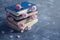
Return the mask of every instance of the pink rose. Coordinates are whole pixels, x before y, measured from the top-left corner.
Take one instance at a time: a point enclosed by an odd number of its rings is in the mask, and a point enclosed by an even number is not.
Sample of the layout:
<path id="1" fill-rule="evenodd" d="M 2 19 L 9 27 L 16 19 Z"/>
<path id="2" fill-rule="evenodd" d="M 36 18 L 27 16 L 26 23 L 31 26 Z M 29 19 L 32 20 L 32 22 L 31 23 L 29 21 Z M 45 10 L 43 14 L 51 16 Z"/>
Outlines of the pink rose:
<path id="1" fill-rule="evenodd" d="M 13 18 L 11 17 L 7 19 L 11 22 L 13 22 Z"/>
<path id="2" fill-rule="evenodd" d="M 19 23 L 18 25 L 19 29 L 23 29 L 24 25 L 24 23 Z"/>
<path id="3" fill-rule="evenodd" d="M 20 4 L 17 4 L 16 7 L 17 10 L 20 10 L 22 8 Z"/>
<path id="4" fill-rule="evenodd" d="M 29 18 L 34 19 L 36 18 L 36 15 L 34 14 Z"/>
<path id="5" fill-rule="evenodd" d="M 9 16 L 10 16 L 10 15 L 9 11 L 6 15 Z"/>
<path id="6" fill-rule="evenodd" d="M 33 7 L 29 9 L 32 11 L 36 11 L 37 9 L 36 5 L 35 7 L 34 5 Z"/>
<path id="7" fill-rule="evenodd" d="M 24 14 L 22 14 L 23 19 L 24 18 L 28 17 L 28 14 L 26 13 Z"/>
<path id="8" fill-rule="evenodd" d="M 31 27 L 28 27 L 28 30 L 31 30 Z"/>

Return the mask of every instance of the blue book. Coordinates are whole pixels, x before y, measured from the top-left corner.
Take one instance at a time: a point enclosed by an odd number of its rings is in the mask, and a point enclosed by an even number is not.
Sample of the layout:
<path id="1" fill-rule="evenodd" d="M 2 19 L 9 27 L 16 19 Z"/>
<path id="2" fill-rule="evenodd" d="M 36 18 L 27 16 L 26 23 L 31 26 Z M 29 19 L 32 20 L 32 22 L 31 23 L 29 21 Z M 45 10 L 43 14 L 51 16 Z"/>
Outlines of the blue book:
<path id="1" fill-rule="evenodd" d="M 7 7 L 6 6 L 6 11 L 10 12 L 11 13 L 16 16 L 18 16 L 24 13 L 27 13 L 30 7 L 31 9 L 32 6 L 36 6 L 37 5 L 26 1 L 25 2 L 21 2 L 20 5 L 23 7 L 19 10 L 18 11 L 15 7 L 16 5 L 11 6 Z"/>

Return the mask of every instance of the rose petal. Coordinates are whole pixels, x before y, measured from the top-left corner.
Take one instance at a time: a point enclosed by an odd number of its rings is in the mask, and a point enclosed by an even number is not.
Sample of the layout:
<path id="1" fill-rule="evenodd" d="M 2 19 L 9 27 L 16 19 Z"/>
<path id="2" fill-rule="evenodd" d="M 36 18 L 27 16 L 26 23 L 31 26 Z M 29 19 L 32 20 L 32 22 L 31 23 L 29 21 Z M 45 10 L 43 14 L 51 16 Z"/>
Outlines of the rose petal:
<path id="1" fill-rule="evenodd" d="M 4 32 L 6 31 L 1 31 L 2 34 L 6 33 Z"/>
<path id="2" fill-rule="evenodd" d="M 15 37 L 19 38 L 22 36 L 18 35 Z"/>
<path id="3" fill-rule="evenodd" d="M 10 30 L 10 32 L 14 32 L 14 30 Z"/>

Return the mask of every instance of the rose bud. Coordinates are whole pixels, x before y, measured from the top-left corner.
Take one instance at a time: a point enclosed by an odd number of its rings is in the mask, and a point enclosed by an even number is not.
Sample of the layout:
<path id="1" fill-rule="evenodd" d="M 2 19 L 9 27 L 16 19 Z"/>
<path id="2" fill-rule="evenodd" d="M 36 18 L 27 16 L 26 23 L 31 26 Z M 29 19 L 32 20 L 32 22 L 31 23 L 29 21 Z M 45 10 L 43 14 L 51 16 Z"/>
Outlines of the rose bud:
<path id="1" fill-rule="evenodd" d="M 36 17 L 35 13 L 34 15 L 33 15 L 29 18 L 34 19 L 36 18 Z"/>
<path id="2" fill-rule="evenodd" d="M 17 10 L 20 10 L 22 8 L 20 4 L 17 4 L 16 7 Z"/>
<path id="3" fill-rule="evenodd" d="M 31 30 L 31 27 L 28 27 L 28 30 Z"/>
<path id="4" fill-rule="evenodd" d="M 23 29 L 24 25 L 24 23 L 19 23 L 18 26 L 20 29 Z"/>
<path id="5" fill-rule="evenodd" d="M 11 22 L 13 21 L 13 18 L 11 17 L 7 19 Z"/>
<path id="6" fill-rule="evenodd" d="M 36 5 L 35 7 L 34 5 L 31 9 L 30 7 L 30 11 L 36 11 L 37 9 Z"/>
<path id="7" fill-rule="evenodd" d="M 23 19 L 24 18 L 28 17 L 28 14 L 26 13 L 24 14 L 22 14 Z"/>
<path id="8" fill-rule="evenodd" d="M 9 11 L 6 15 L 9 16 L 10 16 L 10 15 Z"/>

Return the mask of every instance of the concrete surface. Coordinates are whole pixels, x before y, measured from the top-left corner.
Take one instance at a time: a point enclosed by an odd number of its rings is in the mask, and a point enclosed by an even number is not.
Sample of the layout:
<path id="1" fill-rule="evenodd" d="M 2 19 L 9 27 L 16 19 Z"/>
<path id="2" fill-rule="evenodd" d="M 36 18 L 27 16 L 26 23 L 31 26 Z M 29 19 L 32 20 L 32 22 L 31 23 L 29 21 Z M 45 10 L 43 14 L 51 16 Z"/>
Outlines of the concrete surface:
<path id="1" fill-rule="evenodd" d="M 0 0 L 0 40 L 60 40 L 60 0 Z M 17 31 L 12 29 L 13 28 L 9 28 L 6 20 L 6 12 L 4 8 L 8 6 L 9 6 L 22 2 L 23 1 L 27 1 L 31 2 L 36 3 L 39 11 L 38 16 L 39 22 L 32 27 L 32 30 L 28 31 L 26 31 L 23 33 L 21 33 Z"/>

